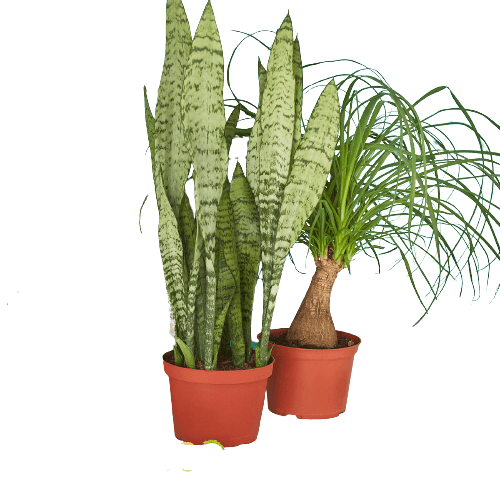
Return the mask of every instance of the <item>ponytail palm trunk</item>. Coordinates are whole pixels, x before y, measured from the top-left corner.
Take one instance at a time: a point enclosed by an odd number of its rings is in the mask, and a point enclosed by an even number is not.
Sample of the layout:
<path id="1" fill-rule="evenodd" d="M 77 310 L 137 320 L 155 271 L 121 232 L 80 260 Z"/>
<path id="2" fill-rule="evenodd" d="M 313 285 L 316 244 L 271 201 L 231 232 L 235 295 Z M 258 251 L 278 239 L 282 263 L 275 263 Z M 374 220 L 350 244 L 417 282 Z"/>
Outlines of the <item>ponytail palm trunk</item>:
<path id="1" fill-rule="evenodd" d="M 332 318 L 330 308 L 331 291 L 338 274 L 344 267 L 341 262 L 336 262 L 333 258 L 333 248 L 327 247 L 328 254 L 325 259 L 321 255 L 315 259 L 316 270 L 306 294 L 296 315 L 287 333 L 287 341 L 292 345 L 299 347 L 335 348 L 338 343 L 336 330 Z"/>

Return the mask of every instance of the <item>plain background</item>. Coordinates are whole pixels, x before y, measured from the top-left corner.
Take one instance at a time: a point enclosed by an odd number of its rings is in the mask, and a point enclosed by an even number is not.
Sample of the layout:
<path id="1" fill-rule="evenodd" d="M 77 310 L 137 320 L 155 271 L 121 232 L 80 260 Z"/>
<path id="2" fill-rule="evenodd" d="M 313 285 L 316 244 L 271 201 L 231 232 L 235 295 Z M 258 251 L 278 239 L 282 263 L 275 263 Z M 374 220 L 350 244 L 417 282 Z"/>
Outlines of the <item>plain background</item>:
<path id="1" fill-rule="evenodd" d="M 467 273 L 461 298 L 459 281 L 449 283 L 422 323 L 411 328 L 423 311 L 401 264 L 389 272 L 395 253 L 382 262 L 381 275 L 374 260 L 362 254 L 339 276 L 333 290 L 331 308 L 336 328 L 358 335 L 363 339 L 355 358 L 346 413 L 334 419 L 314 421 L 271 415 L 265 402 L 258 439 L 253 444 L 222 450 L 216 445 L 185 446 L 174 437 L 168 378 L 163 371 L 161 356 L 172 348 L 167 297 L 157 237 L 158 218 L 144 116 L 143 84 L 154 111 L 165 49 L 165 2 L 160 0 L 63 2 L 50 1 L 6 3 L 0 11 L 1 68 L 0 291 L 0 402 L 0 495 L 7 500 L 35 498 L 68 499 L 146 499 L 233 496 L 237 498 L 323 496 L 347 499 L 498 498 L 498 463 L 499 297 L 491 302 L 500 278 L 498 261 L 492 267 L 488 289 L 485 270 L 481 277 L 481 299 L 475 303 Z M 500 123 L 497 56 L 497 20 L 491 0 L 477 0 L 472 4 L 424 0 L 412 5 L 394 1 L 319 2 L 253 0 L 245 3 L 214 0 L 212 4 L 222 42 L 226 68 L 232 52 L 244 35 L 230 31 L 277 30 L 289 9 L 295 33 L 299 34 L 303 64 L 342 58 L 353 59 L 380 71 L 393 87 L 412 102 L 437 85 L 448 85 L 467 108 L 478 110 Z M 291 250 L 300 275 L 287 259 L 271 328 L 289 327 L 314 274 L 314 261 L 301 244 Z M 257 56 L 267 66 L 268 50 L 249 39 L 237 51 L 231 67 L 231 86 L 239 98 L 258 103 Z M 193 37 L 206 0 L 184 0 Z M 479 117 L 475 122 L 494 152 L 500 150 L 500 133 Z M 304 86 L 336 73 L 330 63 L 306 71 Z M 262 287 L 258 284 L 251 332 L 254 340 L 260 331 Z M 230 175 L 238 155 L 243 165 L 247 141 L 238 139 L 231 150 Z M 433 100 L 435 110 L 454 106 L 447 90 Z M 307 119 L 321 90 L 305 95 L 304 115 Z M 144 196 L 149 195 L 142 212 L 142 234 L 137 221 Z M 270 46 L 275 34 L 264 31 L 261 39 Z M 223 97 L 233 97 L 226 85 Z"/>

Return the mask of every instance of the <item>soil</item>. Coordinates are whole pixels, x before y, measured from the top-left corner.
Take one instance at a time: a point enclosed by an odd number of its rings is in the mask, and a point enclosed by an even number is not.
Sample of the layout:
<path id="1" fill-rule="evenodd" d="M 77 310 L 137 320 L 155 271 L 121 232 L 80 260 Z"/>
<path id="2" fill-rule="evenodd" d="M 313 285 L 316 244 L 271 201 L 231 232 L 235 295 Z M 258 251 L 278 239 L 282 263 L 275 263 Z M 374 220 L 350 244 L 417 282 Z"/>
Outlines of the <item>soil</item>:
<path id="1" fill-rule="evenodd" d="M 244 363 L 241 369 L 232 365 L 232 355 L 227 356 L 223 353 L 219 352 L 217 366 L 215 371 L 221 371 L 244 370 L 256 368 L 255 363 L 255 352 L 252 351 L 249 363 Z M 318 347 L 306 345 L 299 347 L 296 342 L 289 342 L 287 339 L 287 332 L 285 332 L 276 337 L 270 335 L 270 342 L 279 345 L 290 347 L 297 347 L 307 349 L 331 349 L 324 347 Z M 339 336 L 337 345 L 334 349 L 339 349 L 349 347 L 357 343 L 348 338 Z M 173 350 L 162 357 L 168 363 L 175 365 L 175 360 Z M 204 370 L 204 363 L 198 358 L 195 359 L 195 365 L 197 370 Z M 183 367 L 188 368 L 184 359 L 184 361 Z"/>
<path id="2" fill-rule="evenodd" d="M 256 368 L 255 361 L 255 353 L 256 352 L 252 351 L 249 363 L 244 363 L 242 367 L 240 368 L 233 366 L 232 361 L 232 355 L 227 356 L 219 351 L 217 365 L 215 371 L 221 371 L 244 370 Z M 173 351 L 171 351 L 163 356 L 164 360 L 169 363 L 175 365 L 175 359 Z M 197 370 L 204 370 L 204 365 L 202 361 L 196 357 L 195 364 Z M 184 361 L 183 367 L 188 368 L 184 359 Z M 272 363 L 272 355 L 270 361 Z"/>
<path id="3" fill-rule="evenodd" d="M 302 348 L 309 349 L 331 349 L 327 347 L 318 347 L 307 345 L 303 346 L 299 346 L 297 342 L 293 341 L 289 342 L 287 339 L 287 332 L 285 332 L 280 335 L 276 337 L 270 336 L 270 342 L 279 345 L 290 347 Z M 349 347 L 356 344 L 355 342 L 348 338 L 338 336 L 338 345 L 332 349 L 339 349 Z"/>

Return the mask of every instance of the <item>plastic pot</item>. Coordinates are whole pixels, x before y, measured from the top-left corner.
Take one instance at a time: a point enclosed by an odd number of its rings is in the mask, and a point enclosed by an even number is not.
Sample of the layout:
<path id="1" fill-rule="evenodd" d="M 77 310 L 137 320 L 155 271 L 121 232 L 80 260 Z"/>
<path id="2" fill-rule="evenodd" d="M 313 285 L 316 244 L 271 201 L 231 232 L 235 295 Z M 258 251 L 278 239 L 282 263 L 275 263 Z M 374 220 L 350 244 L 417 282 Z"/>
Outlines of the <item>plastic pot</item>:
<path id="1" fill-rule="evenodd" d="M 165 357 L 173 351 L 163 354 L 164 370 L 169 379 L 175 438 L 200 446 L 205 441 L 213 439 L 228 447 L 251 443 L 257 439 L 263 407 L 267 382 L 273 371 L 274 357 L 270 357 L 270 363 L 264 367 L 242 370 L 219 371 L 194 369 L 176 366 L 166 361 Z"/>
<path id="2" fill-rule="evenodd" d="M 354 346 L 338 349 L 305 349 L 283 346 L 275 344 L 272 351 L 272 355 L 275 360 L 273 371 L 267 385 L 267 397 L 269 410 L 273 413 L 284 416 L 290 414 L 300 419 L 322 419 L 333 418 L 345 412 L 354 356 L 357 351 L 361 341 L 359 337 L 345 332 L 337 331 L 338 337 L 347 337 L 355 342 Z M 287 332 L 288 328 L 270 330 L 270 340 L 268 348 L 272 346 L 272 338 Z M 258 334 L 259 341 L 262 334 Z"/>

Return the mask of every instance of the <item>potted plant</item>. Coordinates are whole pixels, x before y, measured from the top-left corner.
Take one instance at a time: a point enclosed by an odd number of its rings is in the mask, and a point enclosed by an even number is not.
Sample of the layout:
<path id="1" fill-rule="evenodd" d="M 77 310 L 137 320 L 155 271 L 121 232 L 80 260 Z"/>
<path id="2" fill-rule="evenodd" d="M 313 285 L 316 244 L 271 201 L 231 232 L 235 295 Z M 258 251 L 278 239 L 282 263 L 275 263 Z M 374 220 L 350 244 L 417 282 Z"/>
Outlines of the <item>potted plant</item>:
<path id="1" fill-rule="evenodd" d="M 197 444 L 213 439 L 225 447 L 254 442 L 258 433 L 267 381 L 273 370 L 272 348 L 268 348 L 269 330 L 253 351 L 250 331 L 252 307 L 259 266 L 262 259 L 264 293 L 263 332 L 270 323 L 284 262 L 311 212 L 320 198 L 333 156 L 338 131 L 339 109 L 337 90 L 332 78 L 317 101 L 304 136 L 300 134 L 302 91 L 294 74 L 300 56 L 298 40 L 293 40 L 290 15 L 286 16 L 276 34 L 266 71 L 259 63 L 260 104 L 250 136 L 245 175 L 238 162 L 230 183 L 228 176 L 228 155 L 242 106 L 237 104 L 226 122 L 223 99 L 224 67 L 221 43 L 211 3 L 207 2 L 193 40 L 182 0 L 168 0 L 166 8 L 166 52 L 154 118 L 144 89 L 146 121 L 159 217 L 158 235 L 176 345 L 163 356 L 164 370 L 169 377 L 175 435 L 180 440 Z M 194 181 L 195 216 L 185 189 L 186 181 Z M 286 223 L 287 231 L 278 229 L 289 212 L 295 213 Z M 192 163 L 192 176 L 188 178 Z"/>
<path id="2" fill-rule="evenodd" d="M 289 327 L 270 331 L 275 363 L 267 388 L 269 411 L 281 415 L 290 414 L 309 419 L 332 418 L 345 411 L 353 360 L 361 341 L 359 337 L 335 329 L 330 310 L 331 290 L 339 272 L 350 267 L 355 255 L 361 252 L 376 259 L 380 268 L 379 255 L 398 251 L 414 290 L 425 311 L 413 327 L 422 320 L 438 297 L 455 268 L 463 281 L 462 269 L 466 266 L 475 292 L 473 274 L 479 279 L 479 271 L 491 265 L 488 249 L 493 255 L 493 259 L 500 259 L 500 245 L 496 235 L 500 224 L 493 211 L 500 207 L 491 200 L 500 187 L 500 174 L 495 169 L 500 153 L 491 151 L 472 120 L 473 113 L 482 115 L 499 130 L 499 125 L 482 113 L 465 108 L 449 88 L 456 107 L 441 109 L 422 119 L 417 115 L 417 104 L 449 87 L 435 87 L 412 104 L 390 86 L 381 75 L 364 74 L 358 70 L 349 74 L 335 75 L 339 92 L 345 92 L 340 114 L 340 130 L 328 178 L 320 200 L 305 224 L 297 241 L 308 246 L 314 256 L 316 271 L 301 305 Z M 460 124 L 475 133 L 479 148 L 474 150 L 468 148 L 456 149 L 443 128 Z M 429 286 L 433 301 L 427 306 L 423 302 L 414 277 L 417 269 Z M 433 124 L 428 120 L 446 111 L 460 111 L 466 120 Z M 432 285 L 421 265 L 421 257 L 430 257 L 438 267 L 436 281 Z M 465 216 L 451 199 L 451 195 L 471 203 L 471 213 Z M 478 257 L 478 244 L 487 256 L 487 265 L 480 269 Z M 460 237 L 454 242 L 445 228 L 454 229 Z M 457 247 L 462 240 L 467 250 L 458 252 Z M 459 264 L 465 253 L 466 262 Z M 374 95 L 366 97 L 370 90 Z"/>

